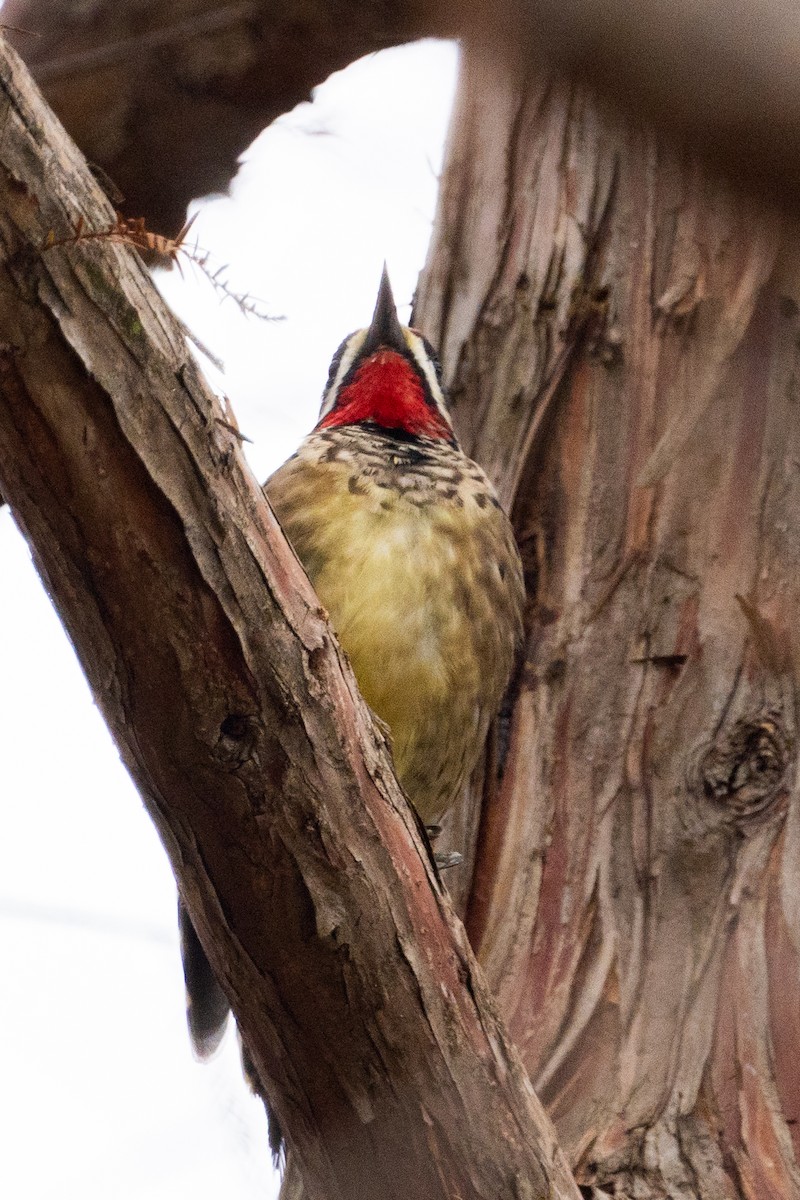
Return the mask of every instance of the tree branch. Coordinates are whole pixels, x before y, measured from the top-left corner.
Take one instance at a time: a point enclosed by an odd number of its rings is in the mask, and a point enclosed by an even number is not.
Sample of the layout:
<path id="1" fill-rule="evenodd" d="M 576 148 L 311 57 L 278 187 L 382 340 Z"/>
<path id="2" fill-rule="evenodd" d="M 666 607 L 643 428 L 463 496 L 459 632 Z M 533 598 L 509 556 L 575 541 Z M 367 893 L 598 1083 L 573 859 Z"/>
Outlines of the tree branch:
<path id="1" fill-rule="evenodd" d="M 117 2 L 86 5 L 70 0 L 52 0 L 46 7 L 28 0 L 6 0 L 2 20 L 29 33 L 9 32 L 60 119 L 90 160 L 102 168 L 125 197 L 128 214 L 146 217 L 151 228 L 172 235 L 183 225 L 187 203 L 194 197 L 226 190 L 243 151 L 273 119 L 310 97 L 311 89 L 333 72 L 367 53 L 417 37 L 423 32 L 411 0 L 396 5 L 380 0 L 365 5 L 358 0 L 226 0 L 194 0 L 176 7 L 172 0 L 147 0 L 134 6 Z"/>
<path id="2" fill-rule="evenodd" d="M 500 1022 L 462 930 L 432 872 L 383 744 L 317 601 L 242 457 L 224 414 L 199 377 L 176 325 L 132 250 L 97 239 L 41 250 L 49 232 L 64 237 L 79 218 L 95 229 L 109 221 L 108 205 L 81 157 L 40 100 L 14 53 L 3 49 L 0 61 L 0 484 L 29 543 L 123 757 L 163 838 L 184 898 L 314 1198 L 481 1197 L 577 1196 L 553 1133 Z"/>

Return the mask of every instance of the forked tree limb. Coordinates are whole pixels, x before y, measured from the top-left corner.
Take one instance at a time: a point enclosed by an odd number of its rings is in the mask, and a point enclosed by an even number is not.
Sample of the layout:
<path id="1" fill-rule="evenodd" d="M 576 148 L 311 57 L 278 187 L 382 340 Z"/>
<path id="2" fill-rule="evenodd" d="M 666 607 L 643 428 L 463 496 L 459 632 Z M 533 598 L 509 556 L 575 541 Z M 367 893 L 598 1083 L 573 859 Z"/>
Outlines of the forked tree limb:
<path id="1" fill-rule="evenodd" d="M 205 388 L 176 325 L 131 249 L 95 239 L 41 250 L 50 232 L 63 238 L 80 217 L 91 230 L 111 219 L 106 199 L 12 52 L 1 49 L 0 68 L 0 482 L 83 665 L 99 706 L 164 841 L 184 897 L 314 1198 L 480 1198 L 577 1197 L 576 1189 L 443 890 L 433 875 L 388 756 L 305 576 L 283 538 L 216 399 Z"/>

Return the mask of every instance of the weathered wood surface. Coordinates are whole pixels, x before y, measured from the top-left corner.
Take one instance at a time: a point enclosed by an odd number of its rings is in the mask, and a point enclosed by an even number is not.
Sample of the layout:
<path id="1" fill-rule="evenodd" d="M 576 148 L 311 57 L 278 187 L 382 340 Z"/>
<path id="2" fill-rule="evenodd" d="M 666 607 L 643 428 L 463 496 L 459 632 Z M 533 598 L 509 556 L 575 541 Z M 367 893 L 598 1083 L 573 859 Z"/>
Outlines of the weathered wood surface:
<path id="1" fill-rule="evenodd" d="M 443 183 L 439 215 L 414 319 L 440 347 L 464 447 L 488 468 L 513 513 L 529 588 L 527 653 L 515 700 L 505 772 L 483 813 L 465 924 L 500 1006 L 586 1194 L 682 1200 L 794 1200 L 799 1196 L 800 928 L 800 815 L 797 792 L 797 613 L 800 606 L 800 319 L 795 231 L 724 188 L 636 125 L 612 120 L 584 92 L 544 77 L 502 83 L 480 55 L 466 55 Z"/>
<path id="2" fill-rule="evenodd" d="M 495 1014 L 495 1007 L 442 887 L 433 877 L 386 752 L 301 568 L 284 541 L 215 398 L 204 387 L 176 325 L 132 250 L 97 240 L 41 250 L 47 235 L 67 236 L 79 215 L 92 230 L 110 219 L 107 201 L 13 54 L 0 46 L 0 483 L 81 659 L 93 692 L 164 841 L 190 913 L 225 989 L 313 1198 L 371 1200 L 411 1194 L 424 1200 L 577 1196 L 548 1121 Z"/>

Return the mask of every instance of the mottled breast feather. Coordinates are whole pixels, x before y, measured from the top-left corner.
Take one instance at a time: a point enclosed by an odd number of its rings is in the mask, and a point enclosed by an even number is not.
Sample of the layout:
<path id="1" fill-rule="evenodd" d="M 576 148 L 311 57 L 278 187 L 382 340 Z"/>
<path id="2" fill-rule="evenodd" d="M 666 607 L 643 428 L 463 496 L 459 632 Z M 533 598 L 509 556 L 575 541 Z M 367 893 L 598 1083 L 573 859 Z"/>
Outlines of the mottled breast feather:
<path id="1" fill-rule="evenodd" d="M 402 438 L 369 426 L 355 425 L 314 431 L 264 486 L 270 501 L 311 580 L 352 663 L 363 696 L 390 730 L 398 779 L 425 823 L 436 823 L 455 798 L 476 761 L 507 684 L 521 636 L 524 591 L 520 559 L 510 525 L 484 472 L 458 449 L 440 439 Z"/>

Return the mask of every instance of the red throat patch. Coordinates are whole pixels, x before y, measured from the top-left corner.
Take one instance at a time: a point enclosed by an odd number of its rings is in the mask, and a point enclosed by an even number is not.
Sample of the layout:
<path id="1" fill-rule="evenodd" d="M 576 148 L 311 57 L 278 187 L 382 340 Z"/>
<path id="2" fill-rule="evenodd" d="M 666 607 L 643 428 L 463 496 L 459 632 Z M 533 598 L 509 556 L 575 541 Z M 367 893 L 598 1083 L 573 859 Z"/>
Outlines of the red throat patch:
<path id="1" fill-rule="evenodd" d="M 449 440 L 453 437 L 452 430 L 438 411 L 426 402 L 422 381 L 416 371 L 402 354 L 387 348 L 380 348 L 360 365 L 351 381 L 339 393 L 335 406 L 319 423 L 318 428 L 325 428 L 370 422 L 386 429 L 402 430 L 409 434 Z"/>

